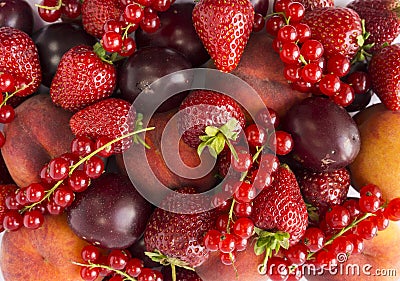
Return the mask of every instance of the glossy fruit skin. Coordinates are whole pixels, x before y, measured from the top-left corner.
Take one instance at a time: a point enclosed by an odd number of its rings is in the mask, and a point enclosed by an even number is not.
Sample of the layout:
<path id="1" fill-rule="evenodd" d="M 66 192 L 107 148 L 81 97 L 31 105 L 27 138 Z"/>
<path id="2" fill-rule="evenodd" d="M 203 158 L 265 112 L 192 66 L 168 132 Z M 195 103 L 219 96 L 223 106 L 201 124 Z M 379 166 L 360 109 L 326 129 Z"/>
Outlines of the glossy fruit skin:
<path id="1" fill-rule="evenodd" d="M 214 62 L 216 68 L 224 72 L 230 72 L 235 69 L 239 62 L 252 30 L 254 19 L 254 9 L 250 1 L 238 0 L 220 1 L 222 0 L 201 0 L 196 5 L 193 11 L 192 16 L 193 23 L 197 33 L 201 39 L 204 45 Z"/>
<path id="2" fill-rule="evenodd" d="M 350 185 L 350 172 L 345 168 L 344 168 L 330 172 L 314 172 L 306 169 L 296 172 L 296 177 L 299 183 L 300 188 L 305 201 L 318 208 L 319 213 L 322 214 L 332 205 L 340 205 L 345 201 Z"/>
<path id="3" fill-rule="evenodd" d="M 308 222 L 308 216 L 305 203 L 301 195 L 299 187 L 294 174 L 287 166 L 280 166 L 277 171 L 273 174 L 274 180 L 270 187 L 264 189 L 253 201 L 253 211 L 250 218 L 254 221 L 254 225 L 265 230 L 278 230 L 290 233 L 289 243 L 292 245 L 296 244 L 305 233 Z"/>
<path id="4" fill-rule="evenodd" d="M 176 267 L 176 281 L 202 281 L 202 280 L 197 274 L 195 271 L 188 270 L 180 267 Z M 162 280 L 167 281 L 172 281 L 172 271 L 170 266 L 164 266 L 161 271 L 163 275 L 164 279 Z"/>
<path id="5" fill-rule="evenodd" d="M 144 231 L 147 221 L 151 214 L 152 208 L 150 204 L 139 194 L 131 183 L 128 177 L 115 174 L 104 174 L 98 179 L 93 181 L 90 187 L 86 191 L 76 194 L 76 199 L 67 211 L 68 217 L 68 222 L 72 230 L 80 237 L 91 243 L 99 242 L 98 247 L 112 249 L 123 249 L 128 247 L 137 241 Z"/>
<path id="6" fill-rule="evenodd" d="M 111 95 L 116 87 L 116 70 L 114 66 L 102 61 L 94 52 L 92 47 L 82 45 L 78 45 L 65 53 L 60 62 L 50 88 L 50 95 L 54 103 L 69 111 L 76 111 L 94 103 Z"/>
<path id="7" fill-rule="evenodd" d="M 122 91 L 120 97 L 132 103 L 142 91 L 147 89 L 150 84 L 160 78 L 171 73 L 182 70 L 191 68 L 191 64 L 183 55 L 172 49 L 161 47 L 148 47 L 139 50 L 126 60 L 119 70 L 119 89 Z M 160 112 L 169 110 L 178 106 L 187 93 L 176 95 L 163 104 L 158 110 Z M 173 84 L 170 88 L 174 88 Z"/>
<path id="8" fill-rule="evenodd" d="M 163 254 L 173 258 L 178 258 L 193 267 L 199 266 L 206 261 L 209 256 L 209 252 L 205 247 L 203 241 L 203 235 L 215 227 L 215 221 L 217 214 L 216 210 L 202 211 L 205 202 L 201 200 L 189 199 L 194 201 L 190 205 L 191 209 L 185 214 L 181 214 L 174 212 L 167 211 L 174 205 L 171 204 L 177 204 L 175 197 L 171 196 L 166 198 L 163 202 L 163 208 L 156 208 L 148 221 L 144 235 L 144 239 L 147 251 L 153 252 L 157 249 Z M 195 188 L 185 188 L 177 190 L 178 192 L 195 194 Z"/>
<path id="9" fill-rule="evenodd" d="M 400 42 L 383 48 L 372 57 L 369 66 L 369 73 L 371 78 L 372 88 L 386 107 L 391 110 L 400 110 L 400 62 L 399 58 L 400 56 Z"/>
<path id="10" fill-rule="evenodd" d="M 43 27 L 33 34 L 32 38 L 36 45 L 38 50 L 42 71 L 42 84 L 49 88 L 55 74 L 59 63 L 62 57 L 67 51 L 73 47 L 81 44 L 85 45 L 92 46 L 96 43 L 96 39 L 84 31 L 79 25 L 71 23 L 54 23 Z M 68 37 L 68 41 L 64 39 Z"/>
<path id="11" fill-rule="evenodd" d="M 360 149 L 360 136 L 358 128 L 356 124 L 349 114 L 344 109 L 328 99 L 320 97 L 310 97 L 293 106 L 288 112 L 283 122 L 283 129 L 292 135 L 295 145 L 292 152 L 292 158 L 301 164 L 306 168 L 319 172 L 328 172 L 343 168 L 353 161 Z"/>
<path id="12" fill-rule="evenodd" d="M 207 62 L 210 58 L 195 30 L 192 23 L 192 12 L 195 5 L 192 3 L 174 3 L 167 11 L 159 14 L 161 25 L 157 31 L 153 33 L 147 33 L 140 29 L 135 32 L 135 40 L 139 49 L 149 46 L 165 47 L 173 49 L 184 55 L 191 63 L 195 67 L 200 66 Z"/>
<path id="13" fill-rule="evenodd" d="M 23 31 L 29 35 L 32 35 L 34 24 L 34 20 L 33 11 L 31 7 L 26 0 L 2 0 L 0 7 L 0 26 L 9 26 Z"/>
<path id="14" fill-rule="evenodd" d="M 13 75 L 16 81 L 16 87 L 21 88 L 26 85 L 24 89 L 18 92 L 15 96 L 23 97 L 27 96 L 35 92 L 39 87 L 42 78 L 38 53 L 35 45 L 32 39 L 24 32 L 11 27 L 0 27 L 0 52 L 2 55 L 0 58 L 0 72 L 7 72 Z"/>
<path id="15" fill-rule="evenodd" d="M 269 1 L 265 0 L 250 0 L 250 1 L 254 8 L 254 12 L 263 15 L 265 17 L 267 14 L 269 6 Z"/>
<path id="16" fill-rule="evenodd" d="M 354 10 L 344 7 L 326 7 L 324 8 L 318 8 L 308 12 L 305 16 L 302 22 L 308 24 L 311 29 L 312 38 L 318 40 L 323 44 L 325 57 L 329 57 L 338 52 L 346 56 L 350 59 L 356 54 L 359 48 L 356 37 L 362 34 L 361 20 L 358 14 Z"/>
<path id="17" fill-rule="evenodd" d="M 395 9 L 400 7 L 399 1 L 389 0 L 354 0 L 347 4 L 346 7 L 350 8 L 357 12 L 365 21 L 365 28 L 371 34 L 366 40 L 365 44 L 374 44 L 369 52 L 373 53 L 379 50 L 385 42 L 386 43 L 391 44 L 400 33 L 400 21 Z"/>

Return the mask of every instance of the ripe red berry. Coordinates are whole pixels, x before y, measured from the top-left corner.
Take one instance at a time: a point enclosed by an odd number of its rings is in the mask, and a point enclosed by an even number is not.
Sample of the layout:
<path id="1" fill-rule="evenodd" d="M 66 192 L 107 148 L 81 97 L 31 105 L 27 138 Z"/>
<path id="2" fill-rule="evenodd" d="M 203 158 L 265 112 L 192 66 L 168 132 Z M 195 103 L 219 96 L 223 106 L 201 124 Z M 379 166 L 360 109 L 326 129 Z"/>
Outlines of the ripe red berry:
<path id="1" fill-rule="evenodd" d="M 348 74 L 350 70 L 351 63 L 349 59 L 345 56 L 343 54 L 337 53 L 330 57 L 327 62 L 327 72 L 330 73 L 337 75 L 338 77 L 342 77 Z"/>
<path id="2" fill-rule="evenodd" d="M 370 184 L 363 186 L 360 190 L 360 197 L 367 195 L 371 195 L 370 194 L 374 195 L 380 199 L 382 198 L 382 192 L 380 188 L 376 185 L 372 184 Z"/>
<path id="3" fill-rule="evenodd" d="M 86 281 L 92 281 L 96 280 L 99 275 L 99 268 L 93 267 L 88 267 L 84 266 L 86 267 L 81 267 L 80 271 L 80 275 L 83 280 Z"/>
<path id="4" fill-rule="evenodd" d="M 250 147 L 256 148 L 257 147 L 261 147 L 266 141 L 268 137 L 266 131 L 261 127 L 259 127 L 255 124 L 251 124 L 245 128 L 245 135 L 248 143 Z"/>
<path id="5" fill-rule="evenodd" d="M 122 38 L 121 34 L 118 33 L 113 31 L 108 31 L 103 34 L 101 41 L 103 47 L 107 52 L 111 52 L 111 53 L 120 51 L 122 47 Z"/>
<path id="6" fill-rule="evenodd" d="M 49 176 L 56 181 L 62 180 L 67 178 L 68 177 L 69 169 L 69 162 L 63 158 L 59 157 L 58 157 L 51 160 L 48 167 L 49 169 Z"/>
<path id="7" fill-rule="evenodd" d="M 329 227 L 333 229 L 341 229 L 347 226 L 351 222 L 351 218 L 350 213 L 347 208 L 339 205 L 335 205 L 326 212 L 325 216 L 326 222 Z"/>
<path id="8" fill-rule="evenodd" d="M 219 244 L 222 233 L 220 231 L 216 230 L 209 230 L 205 236 L 204 239 L 204 246 L 210 251 L 218 251 L 219 249 Z"/>
<path id="9" fill-rule="evenodd" d="M 386 208 L 385 209 L 385 213 L 390 220 L 393 221 L 399 221 L 400 219 L 400 198 L 395 198 L 391 200 L 390 200 Z"/>
<path id="10" fill-rule="evenodd" d="M 13 107 L 9 105 L 4 105 L 0 107 L 0 123 L 7 124 L 5 123 L 9 123 L 13 121 L 15 117 L 15 112 Z"/>
<path id="11" fill-rule="evenodd" d="M 56 189 L 53 195 L 53 199 L 56 205 L 60 206 L 64 208 L 70 206 L 75 198 L 75 195 L 73 191 L 66 187 L 61 186 Z"/>
<path id="12" fill-rule="evenodd" d="M 27 200 L 31 203 L 35 203 L 40 201 L 41 200 L 42 200 L 45 195 L 45 189 L 43 185 L 39 183 L 31 183 L 25 190 L 25 192 Z"/>
<path id="13" fill-rule="evenodd" d="M 266 273 L 271 280 L 274 281 L 282 281 L 287 279 L 289 274 L 289 264 L 287 261 L 280 257 L 272 257 L 268 259 L 267 265 L 267 269 Z"/>
<path id="14" fill-rule="evenodd" d="M 290 21 L 298 22 L 301 21 L 304 16 L 305 12 L 305 8 L 302 3 L 298 2 L 292 2 L 288 4 L 286 10 L 286 17 L 290 19 Z"/>
<path id="15" fill-rule="evenodd" d="M 288 260 L 293 264 L 298 266 L 303 264 L 305 263 L 307 259 L 308 249 L 304 244 L 300 243 L 297 244 L 290 247 L 285 251 L 285 255 Z"/>
<path id="16" fill-rule="evenodd" d="M 81 156 L 83 157 L 89 154 L 94 151 L 94 143 L 90 138 L 83 136 L 78 136 L 74 138 L 71 143 L 71 151 L 72 153 L 78 155 L 76 156 Z"/>
<path id="17" fill-rule="evenodd" d="M 44 219 L 43 213 L 37 210 L 29 210 L 31 211 L 26 211 L 23 215 L 23 224 L 26 228 L 31 229 L 36 229 L 43 225 Z"/>
<path id="18" fill-rule="evenodd" d="M 3 93 L 10 93 L 14 91 L 15 89 L 15 81 L 14 76 L 6 72 L 2 72 L 1 74 L 0 72 L 0 94 Z"/>
<path id="19" fill-rule="evenodd" d="M 110 267 L 117 270 L 123 270 L 125 267 L 129 259 L 128 255 L 122 250 L 118 249 L 115 249 L 110 252 L 107 257 L 107 262 Z"/>
<path id="20" fill-rule="evenodd" d="M 234 224 L 233 227 L 234 234 L 235 234 L 240 237 L 246 239 L 250 238 L 253 234 L 254 230 L 254 223 L 251 219 L 246 217 L 242 217 L 242 218 L 237 219 Z"/>
<path id="21" fill-rule="evenodd" d="M 381 204 L 381 202 L 379 198 L 371 193 L 368 193 L 368 192 L 359 198 L 359 206 L 361 211 L 367 213 L 367 212 L 371 213 L 375 213 L 379 208 Z"/>
<path id="22" fill-rule="evenodd" d="M 6 230 L 11 231 L 15 231 L 21 228 L 23 224 L 23 218 L 21 214 L 16 210 L 8 210 L 5 214 L 3 218 L 3 228 Z"/>
<path id="23" fill-rule="evenodd" d="M 138 277 L 141 272 L 141 271 L 144 266 L 144 265 L 143 261 L 137 258 L 131 258 L 127 263 L 125 268 L 125 272 L 129 275 L 135 278 Z"/>
<path id="24" fill-rule="evenodd" d="M 266 22 L 266 32 L 274 37 L 277 36 L 278 32 L 285 24 L 285 22 L 282 16 L 280 15 L 273 15 L 267 19 Z"/>
<path id="25" fill-rule="evenodd" d="M 339 92 L 340 90 L 341 82 L 338 76 L 334 74 L 328 74 L 321 78 L 321 79 L 319 83 L 319 90 L 324 94 L 328 96 L 332 96 Z"/>
<path id="26" fill-rule="evenodd" d="M 289 43 L 294 42 L 297 40 L 298 34 L 297 36 L 297 31 L 294 26 L 290 25 L 285 25 L 279 29 L 277 36 L 278 40 L 279 40 L 283 43 Z"/>
<path id="27" fill-rule="evenodd" d="M 237 155 L 238 158 L 236 159 L 232 153 L 231 156 L 231 161 L 233 169 L 239 172 L 245 172 L 249 170 L 253 163 L 252 156 L 247 150 L 240 148 L 238 149 L 236 149 Z"/>
<path id="28" fill-rule="evenodd" d="M 247 182 L 238 182 L 239 187 L 237 189 L 234 194 L 234 198 L 239 202 L 244 203 L 248 203 L 250 202 L 256 197 L 257 193 L 255 188 L 251 183 Z"/>
<path id="29" fill-rule="evenodd" d="M 275 151 L 277 155 L 285 155 L 289 153 L 293 148 L 294 144 L 292 136 L 288 133 L 284 131 L 276 131 L 275 134 L 276 147 L 276 151 Z"/>
<path id="30" fill-rule="evenodd" d="M 309 227 L 306 231 L 302 239 L 303 242 L 311 252 L 316 252 L 320 250 L 324 246 L 325 240 L 325 236 L 323 232 L 320 228 L 314 227 Z"/>
<path id="31" fill-rule="evenodd" d="M 101 175 L 104 171 L 104 164 L 103 160 L 99 157 L 95 156 L 93 156 L 84 163 L 84 167 L 83 169 L 88 177 L 91 179 L 95 179 L 101 176 Z"/>
<path id="32" fill-rule="evenodd" d="M 316 40 L 312 39 L 308 40 L 306 40 L 303 44 L 300 50 L 301 55 L 303 56 L 306 61 L 315 61 L 322 57 L 324 52 L 324 49 L 322 43 Z"/>
<path id="33" fill-rule="evenodd" d="M 124 15 L 124 18 L 127 22 L 135 24 L 139 24 L 141 20 L 142 20 L 144 15 L 144 11 L 142 7 L 139 5 L 135 3 L 134 4 L 130 4 L 125 7 L 123 17 Z"/>
<path id="34" fill-rule="evenodd" d="M 359 223 L 356 228 L 356 232 L 359 237 L 363 239 L 369 240 L 375 237 L 378 231 L 377 225 L 375 221 L 371 219 L 367 218 Z"/>
<path id="35" fill-rule="evenodd" d="M 229 266 L 233 264 L 236 260 L 236 256 L 234 252 L 226 253 L 222 253 L 224 252 L 220 253 L 220 259 L 223 264 Z"/>
<path id="36" fill-rule="evenodd" d="M 82 259 L 86 262 L 96 263 L 99 259 L 100 257 L 100 249 L 93 245 L 88 245 L 84 246 L 81 251 L 81 255 Z"/>
<path id="37" fill-rule="evenodd" d="M 236 240 L 233 234 L 226 233 L 221 236 L 218 247 L 219 247 L 219 250 L 223 253 L 231 253 L 235 250 Z"/>
<path id="38" fill-rule="evenodd" d="M 41 6 L 48 7 L 50 8 L 44 8 L 38 7 L 38 13 L 42 20 L 46 21 L 47 22 L 54 22 L 58 20 L 61 16 L 62 12 L 61 9 L 61 7 L 58 9 L 49 9 L 57 6 L 57 0 L 44 0 L 41 2 Z"/>

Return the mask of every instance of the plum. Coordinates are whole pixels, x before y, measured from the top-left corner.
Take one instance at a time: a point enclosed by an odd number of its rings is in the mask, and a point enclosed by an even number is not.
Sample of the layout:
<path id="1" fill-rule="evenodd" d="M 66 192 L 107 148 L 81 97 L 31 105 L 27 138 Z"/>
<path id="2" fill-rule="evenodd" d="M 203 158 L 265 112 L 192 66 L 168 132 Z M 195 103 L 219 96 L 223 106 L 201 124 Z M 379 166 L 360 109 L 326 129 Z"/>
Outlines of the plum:
<path id="1" fill-rule="evenodd" d="M 130 246 L 140 238 L 144 231 L 148 219 L 152 212 L 152 206 L 138 192 L 132 184 L 127 176 L 111 173 L 107 173 L 92 182 L 91 186 L 85 191 L 77 194 L 74 202 L 67 211 L 69 225 L 76 235 L 89 242 L 102 248 L 113 249 L 124 249 Z"/>
<path id="2" fill-rule="evenodd" d="M 287 113 L 282 123 L 283 129 L 292 135 L 294 142 L 294 148 L 291 155 L 294 159 L 305 167 L 314 170 L 318 172 L 331 171 L 345 167 L 353 161 L 357 155 L 360 149 L 360 134 L 357 125 L 351 117 L 343 107 L 337 105 L 329 99 L 321 97 L 310 97 L 291 107 Z"/>

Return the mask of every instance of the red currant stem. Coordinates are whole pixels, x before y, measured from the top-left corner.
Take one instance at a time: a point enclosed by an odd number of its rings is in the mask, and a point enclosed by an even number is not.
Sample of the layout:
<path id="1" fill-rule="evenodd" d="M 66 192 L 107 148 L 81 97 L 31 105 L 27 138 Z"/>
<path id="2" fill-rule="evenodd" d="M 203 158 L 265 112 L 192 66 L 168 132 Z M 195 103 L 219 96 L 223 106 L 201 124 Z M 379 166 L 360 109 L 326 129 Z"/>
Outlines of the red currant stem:
<path id="1" fill-rule="evenodd" d="M 171 268 L 172 281 L 176 281 L 176 266 L 174 264 L 170 264 Z"/>
<path id="2" fill-rule="evenodd" d="M 124 31 L 122 35 L 122 39 L 124 39 L 128 37 L 128 30 L 134 25 L 131 23 L 130 22 L 127 26 L 122 28 L 123 32 Z"/>
<path id="3" fill-rule="evenodd" d="M 344 228 L 336 234 L 332 236 L 329 240 L 325 242 L 324 247 L 329 245 L 332 244 L 335 239 L 341 236 L 349 230 L 356 226 L 358 224 L 362 221 L 368 218 L 368 217 L 375 216 L 375 214 L 371 213 L 365 213 L 361 218 L 357 219 L 356 219 L 350 224 Z M 308 254 L 307 259 L 307 260 L 311 259 L 316 252 L 312 252 Z"/>
<path id="4" fill-rule="evenodd" d="M 309 64 L 308 63 L 305 59 L 303 55 L 301 55 L 301 53 L 299 58 L 301 62 L 305 65 Z"/>
<path id="5" fill-rule="evenodd" d="M 101 151 L 105 149 L 111 145 L 126 138 L 133 136 L 137 134 L 155 129 L 155 127 L 148 127 L 150 128 L 146 128 L 138 130 L 132 132 L 122 136 L 114 139 L 95 150 L 91 153 L 79 160 L 78 162 L 71 166 L 70 167 L 69 175 L 73 175 L 72 174 L 76 168 L 77 168 L 82 164 L 94 156 Z"/>
<path id="6" fill-rule="evenodd" d="M 272 253 L 271 254 L 272 250 L 268 247 L 267 246 L 264 258 L 262 264 L 261 263 L 258 267 L 258 271 L 261 275 L 265 275 L 267 271 L 267 264 L 268 260 Z"/>
<path id="7" fill-rule="evenodd" d="M 38 205 L 45 201 L 46 199 L 47 201 L 50 197 L 55 191 L 63 182 L 63 180 L 60 180 L 50 189 L 45 192 L 46 193 L 43 198 L 39 201 L 25 207 L 21 209 L 20 213 L 25 213 L 23 212 L 28 211 L 30 210 L 37 205 Z"/>
<path id="8" fill-rule="evenodd" d="M 81 159 L 76 163 L 75 164 L 70 166 L 69 169 L 69 175 L 71 176 L 74 170 L 79 167 L 83 163 L 91 158 L 101 151 L 105 149 L 109 146 L 119 141 L 134 135 L 144 132 L 149 131 L 154 129 L 156 127 L 150 127 L 148 128 L 140 129 L 127 134 L 112 140 Z M 50 197 L 59 186 L 63 183 L 64 179 L 59 181 L 58 181 L 52 188 L 47 191 L 45 195 L 41 200 L 23 208 L 21 211 L 22 214 L 24 211 L 32 209 L 36 205 L 40 204 Z"/>
<path id="9" fill-rule="evenodd" d="M 35 4 L 36 7 L 48 10 L 59 10 L 61 8 L 62 4 L 62 0 L 58 0 L 57 5 L 53 7 L 40 5 L 39 4 Z"/>
<path id="10" fill-rule="evenodd" d="M 232 266 L 235 272 L 236 280 L 238 280 L 238 276 L 239 277 L 237 268 L 235 264 L 234 258 L 232 253 L 229 253 L 229 257 L 232 263 Z"/>
<path id="11" fill-rule="evenodd" d="M 4 106 L 9 99 L 19 92 L 23 91 L 24 90 L 32 85 L 34 81 L 33 80 L 30 82 L 31 83 L 25 84 L 20 88 L 16 89 L 13 93 L 9 94 L 10 93 L 6 93 L 6 95 L 3 101 L 0 105 L 0 107 Z"/>
<path id="12" fill-rule="evenodd" d="M 232 201 L 229 212 L 227 226 L 226 225 L 226 230 L 229 235 L 230 232 L 230 223 L 233 222 L 233 216 L 234 206 L 236 202 L 235 198 L 234 200 L 233 198 Z"/>
<path id="13" fill-rule="evenodd" d="M 263 146 L 259 147 L 257 147 L 257 151 L 256 152 L 253 156 L 252 159 L 254 164 L 258 158 L 260 154 L 264 149 L 266 145 L 264 144 Z M 248 174 L 248 171 L 244 172 L 241 175 L 240 181 L 244 181 L 244 180 Z"/>
<path id="14" fill-rule="evenodd" d="M 95 268 L 99 268 L 109 270 L 114 272 L 124 277 L 124 280 L 135 281 L 137 281 L 138 280 L 129 275 L 125 272 L 120 270 L 115 269 L 106 265 L 100 264 L 95 264 L 90 262 L 90 260 L 88 264 L 86 264 L 73 261 L 72 260 L 72 264 L 84 267 L 89 267 L 90 269 Z"/>

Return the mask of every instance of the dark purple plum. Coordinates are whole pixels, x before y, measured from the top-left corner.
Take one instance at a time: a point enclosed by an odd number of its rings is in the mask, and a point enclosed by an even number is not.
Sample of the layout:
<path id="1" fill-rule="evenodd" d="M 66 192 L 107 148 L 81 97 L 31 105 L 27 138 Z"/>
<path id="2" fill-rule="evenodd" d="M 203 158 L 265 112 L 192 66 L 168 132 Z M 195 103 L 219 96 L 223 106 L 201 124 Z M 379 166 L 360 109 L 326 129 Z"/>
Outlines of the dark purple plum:
<path id="1" fill-rule="evenodd" d="M 0 152 L 0 184 L 13 184 L 14 182 L 8 170 L 3 158 L 2 154 Z"/>
<path id="2" fill-rule="evenodd" d="M 190 270 L 180 267 L 176 267 L 176 281 L 202 281 L 202 280 L 195 271 Z M 164 266 L 161 271 L 164 277 L 163 281 L 173 281 L 172 274 L 172 270 L 171 266 Z"/>
<path id="3" fill-rule="evenodd" d="M 363 94 L 356 94 L 354 99 L 352 103 L 348 106 L 344 108 L 349 112 L 356 112 L 366 108 L 370 102 L 374 94 L 373 90 L 370 90 Z"/>
<path id="4" fill-rule="evenodd" d="M 269 1 L 267 0 L 251 0 L 251 2 L 254 8 L 254 12 L 260 14 L 264 16 L 266 16 L 268 11 L 269 5 Z"/>
<path id="5" fill-rule="evenodd" d="M 129 57 L 119 69 L 119 81 L 120 97 L 132 103 L 142 91 L 148 88 L 149 85 L 158 79 L 177 71 L 191 68 L 191 64 L 183 55 L 172 49 L 161 47 L 148 47 L 139 50 Z M 157 111 L 161 112 L 170 110 L 179 106 L 181 102 L 187 94 L 186 92 L 174 96 L 169 99 L 160 106 Z"/>
<path id="6" fill-rule="evenodd" d="M 33 11 L 29 3 L 24 0 L 0 0 L 0 26 L 8 26 L 16 28 L 23 31 L 29 35 L 32 35 L 34 24 L 34 18 Z"/>
<path id="7" fill-rule="evenodd" d="M 84 31 L 83 28 L 78 25 L 71 23 L 55 23 L 43 27 L 34 33 L 32 37 L 37 47 L 39 55 L 42 71 L 42 84 L 49 88 L 59 63 L 63 55 L 70 49 L 75 46 L 82 44 L 91 46 L 96 43 L 96 39 Z"/>
<path id="8" fill-rule="evenodd" d="M 108 173 L 93 181 L 90 187 L 86 191 L 76 194 L 76 199 L 67 211 L 68 223 L 75 234 L 85 240 L 102 248 L 113 249 L 123 249 L 128 247 L 135 243 L 142 235 L 148 220 L 152 212 L 152 205 L 141 196 L 132 184 L 127 176 L 116 174 Z"/>
<path id="9" fill-rule="evenodd" d="M 319 172 L 331 171 L 345 167 L 353 161 L 357 155 L 360 149 L 360 137 L 358 127 L 354 121 L 344 108 L 337 105 L 329 99 L 321 97 L 310 97 L 291 107 L 287 113 L 282 123 L 283 129 L 292 135 L 294 142 L 294 147 L 291 154 L 294 159 L 306 168 Z"/>
<path id="10" fill-rule="evenodd" d="M 135 32 L 135 39 L 139 49 L 148 46 L 156 46 L 172 48 L 185 55 L 195 68 L 202 65 L 210 59 L 210 58 L 195 30 L 192 21 L 192 11 L 195 5 L 194 3 L 175 3 L 165 12 L 159 14 L 161 25 L 160 29 L 153 33 L 147 33 L 139 29 Z"/>

